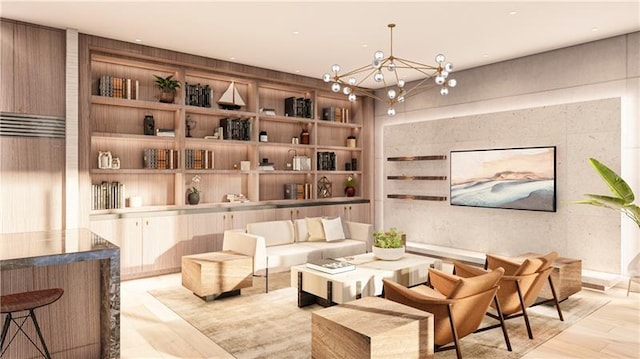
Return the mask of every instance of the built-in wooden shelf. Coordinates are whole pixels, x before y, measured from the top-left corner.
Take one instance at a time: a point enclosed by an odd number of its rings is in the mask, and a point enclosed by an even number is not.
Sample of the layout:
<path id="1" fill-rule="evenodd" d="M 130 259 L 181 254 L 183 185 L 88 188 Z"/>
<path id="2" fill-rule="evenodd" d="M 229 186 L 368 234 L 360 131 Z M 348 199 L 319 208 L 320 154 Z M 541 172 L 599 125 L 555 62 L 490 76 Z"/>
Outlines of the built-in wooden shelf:
<path id="1" fill-rule="evenodd" d="M 387 198 L 398 199 L 414 200 L 435 201 L 446 201 L 448 198 L 445 196 L 438 196 L 416 195 L 394 194 L 389 194 L 388 193 Z"/>
<path id="2" fill-rule="evenodd" d="M 434 180 L 436 181 L 447 180 L 447 176 L 387 176 L 388 181 L 389 180 Z"/>
<path id="3" fill-rule="evenodd" d="M 446 160 L 448 156 L 444 155 L 430 155 L 428 156 L 413 156 L 393 157 L 389 157 L 388 156 L 387 161 L 419 161 L 440 160 Z"/>

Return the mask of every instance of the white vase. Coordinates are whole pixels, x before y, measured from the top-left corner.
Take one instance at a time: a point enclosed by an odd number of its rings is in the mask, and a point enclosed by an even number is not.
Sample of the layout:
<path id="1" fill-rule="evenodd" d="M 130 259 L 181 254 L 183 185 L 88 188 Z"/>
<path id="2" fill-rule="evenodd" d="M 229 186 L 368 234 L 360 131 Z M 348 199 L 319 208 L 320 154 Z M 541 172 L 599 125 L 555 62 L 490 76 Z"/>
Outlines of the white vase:
<path id="1" fill-rule="evenodd" d="M 405 247 L 397 248 L 382 248 L 373 246 L 373 252 L 375 257 L 381 260 L 397 260 L 403 257 L 405 253 Z"/>

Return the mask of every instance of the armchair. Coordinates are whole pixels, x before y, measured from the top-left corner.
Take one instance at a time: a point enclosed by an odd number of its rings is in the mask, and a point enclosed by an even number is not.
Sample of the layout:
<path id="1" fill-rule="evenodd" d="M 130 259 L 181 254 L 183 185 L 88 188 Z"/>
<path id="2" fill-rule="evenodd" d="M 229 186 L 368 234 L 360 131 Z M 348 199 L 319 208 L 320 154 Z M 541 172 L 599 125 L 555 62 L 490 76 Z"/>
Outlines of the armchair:
<path id="1" fill-rule="evenodd" d="M 460 339 L 474 332 L 479 326 L 488 308 L 495 296 L 498 289 L 497 284 L 504 272 L 500 268 L 473 278 L 463 278 L 430 268 L 429 273 L 429 282 L 432 287 L 425 285 L 409 288 L 403 286 L 388 279 L 383 279 L 384 291 L 384 298 L 432 313 L 434 317 L 434 339 L 435 351 L 441 351 L 455 348 L 458 359 L 462 358 L 459 342 Z M 511 347 L 503 324 L 505 342 L 510 352 Z M 451 343 L 452 345 L 444 346 Z"/>
<path id="2" fill-rule="evenodd" d="M 498 319 L 502 316 L 505 320 L 523 316 L 529 338 L 534 339 L 526 308 L 549 302 L 554 302 L 560 320 L 564 321 L 555 290 L 550 274 L 553 269 L 551 265 L 557 256 L 557 252 L 551 252 L 543 256 L 527 258 L 523 261 L 516 260 L 487 253 L 485 270 L 458 262 L 454 262 L 455 274 L 464 277 L 468 277 L 480 275 L 496 268 L 504 268 L 504 274 L 500 280 L 497 301 L 502 308 L 498 308 L 494 303 L 494 308 L 498 311 L 498 315 L 487 312 L 488 316 Z M 553 299 L 536 302 L 542 288 L 547 281 L 553 295 Z M 478 329 L 481 331 L 496 328 L 498 324 Z"/>

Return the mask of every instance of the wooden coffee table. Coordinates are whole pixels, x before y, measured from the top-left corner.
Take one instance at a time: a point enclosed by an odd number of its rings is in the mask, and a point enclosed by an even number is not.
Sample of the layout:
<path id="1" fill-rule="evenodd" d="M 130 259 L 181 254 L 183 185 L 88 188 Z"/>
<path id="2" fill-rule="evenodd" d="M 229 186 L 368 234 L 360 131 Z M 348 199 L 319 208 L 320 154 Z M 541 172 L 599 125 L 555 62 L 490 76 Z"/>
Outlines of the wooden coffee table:
<path id="1" fill-rule="evenodd" d="M 345 258 L 337 258 L 357 265 L 355 270 L 337 274 L 330 274 L 308 268 L 304 265 L 295 266 L 291 268 L 291 287 L 298 287 L 298 306 L 301 307 L 315 303 L 325 306 L 345 303 L 364 297 L 381 295 L 383 287 L 382 278 L 388 278 L 408 287 L 426 282 L 429 267 L 440 267 L 442 262 L 438 259 L 406 253 L 404 257 L 398 260 L 390 261 L 377 260 L 372 252 Z"/>
<path id="2" fill-rule="evenodd" d="M 252 257 L 243 255 L 232 251 L 221 251 L 184 256 L 182 258 L 182 285 L 190 290 L 196 295 L 207 301 L 222 297 L 226 297 L 234 295 L 239 295 L 241 288 L 251 287 L 253 283 L 253 262 Z"/>
<path id="3" fill-rule="evenodd" d="M 311 328 L 312 334 L 312 358 L 318 359 L 325 358 L 432 358 L 434 353 L 433 332 L 434 321 L 433 314 L 378 297 L 367 297 L 355 301 L 312 312 Z"/>

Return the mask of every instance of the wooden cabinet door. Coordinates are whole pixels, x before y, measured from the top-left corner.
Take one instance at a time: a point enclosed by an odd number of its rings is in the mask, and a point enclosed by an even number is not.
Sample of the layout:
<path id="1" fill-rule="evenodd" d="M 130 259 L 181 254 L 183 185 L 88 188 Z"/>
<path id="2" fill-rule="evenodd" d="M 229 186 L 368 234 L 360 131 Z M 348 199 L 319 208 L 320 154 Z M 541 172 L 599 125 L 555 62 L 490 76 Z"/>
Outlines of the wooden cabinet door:
<path id="1" fill-rule="evenodd" d="M 366 223 L 370 223 L 370 203 L 360 203 L 358 204 L 351 204 L 347 205 L 348 220 L 355 222 Z"/>
<path id="2" fill-rule="evenodd" d="M 15 24 L 12 22 L 4 21 L 0 21 L 1 28 L 0 33 L 1 40 L 0 59 L 0 91 L 2 94 L 0 97 L 0 111 L 7 112 L 15 112 L 14 103 L 14 38 Z"/>
<path id="3" fill-rule="evenodd" d="M 142 218 L 142 231 L 143 243 L 142 247 L 143 253 L 142 257 L 143 271 L 153 271 L 179 268 L 181 259 L 178 255 L 178 249 L 179 237 L 187 235 L 187 224 L 184 223 L 182 216 L 162 216 L 160 217 L 148 217 Z"/>
<path id="4" fill-rule="evenodd" d="M 120 247 L 120 253 L 121 275 L 124 277 L 131 275 L 142 273 L 142 218 L 123 218 L 125 219 L 101 220 L 97 220 L 91 221 L 90 226 L 91 230 L 116 245 Z"/>
<path id="5" fill-rule="evenodd" d="M 223 233 L 225 228 L 225 221 L 229 213 L 224 212 L 222 213 L 204 213 L 188 215 L 189 226 L 188 241 L 185 250 L 182 255 L 204 253 L 218 251 L 222 250 Z"/>

